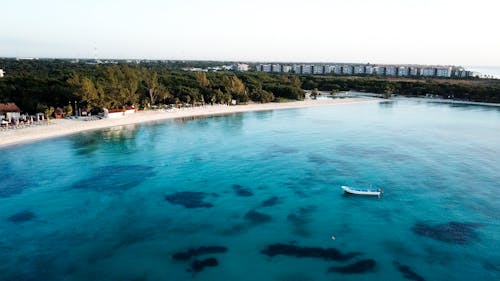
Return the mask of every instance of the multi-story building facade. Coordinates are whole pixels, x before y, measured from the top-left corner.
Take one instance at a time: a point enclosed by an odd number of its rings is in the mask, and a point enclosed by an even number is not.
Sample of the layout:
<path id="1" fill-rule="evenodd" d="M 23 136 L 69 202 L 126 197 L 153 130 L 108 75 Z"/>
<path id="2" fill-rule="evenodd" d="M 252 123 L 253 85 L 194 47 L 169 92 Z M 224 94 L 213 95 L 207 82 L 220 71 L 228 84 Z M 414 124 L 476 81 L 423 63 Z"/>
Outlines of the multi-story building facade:
<path id="1" fill-rule="evenodd" d="M 409 67 L 409 75 L 412 76 L 418 76 L 419 72 L 418 73 L 418 68 L 416 67 Z"/>
<path id="2" fill-rule="evenodd" d="M 386 66 L 385 69 L 385 75 L 388 76 L 396 76 L 397 74 L 397 67 L 393 66 Z"/>
<path id="3" fill-rule="evenodd" d="M 318 75 L 325 74 L 348 75 L 372 75 L 405 77 L 410 76 L 437 77 L 444 77 L 442 78 L 455 77 L 463 78 L 472 77 L 481 77 L 481 73 L 467 71 L 461 67 L 445 66 L 429 66 L 407 65 L 385 65 L 335 64 L 296 64 L 292 65 L 272 64 L 257 64 L 255 67 L 256 71 L 266 72 L 303 74 L 307 75 L 312 74 Z M 248 65 L 244 64 L 238 64 L 237 67 L 233 65 L 232 70 L 239 71 L 248 71 Z"/>
<path id="4" fill-rule="evenodd" d="M 292 68 L 292 72 L 296 74 L 301 74 L 302 72 L 301 68 L 302 69 L 301 65 L 295 64 L 297 65 L 293 65 Z"/>
<path id="5" fill-rule="evenodd" d="M 280 64 L 272 64 L 271 67 L 271 71 L 277 73 L 283 72 L 282 71 L 282 69 Z"/>
<path id="6" fill-rule="evenodd" d="M 261 65 L 261 71 L 266 72 L 270 72 L 272 71 L 272 67 L 271 64 L 265 64 Z"/>
<path id="7" fill-rule="evenodd" d="M 301 74 L 312 74 L 313 69 L 312 65 L 302 65 L 301 72 Z"/>
<path id="8" fill-rule="evenodd" d="M 235 71 L 248 71 L 249 69 L 249 65 L 247 64 L 236 64 L 232 66 L 232 69 Z"/>
<path id="9" fill-rule="evenodd" d="M 409 76 L 409 68 L 408 68 L 404 66 L 399 66 L 401 67 L 398 67 L 397 71 L 397 75 L 401 77 Z"/>
<path id="10" fill-rule="evenodd" d="M 364 65 L 355 65 L 353 68 L 353 74 L 356 75 L 361 75 L 365 74 L 365 69 Z"/>
<path id="11" fill-rule="evenodd" d="M 341 75 L 342 73 L 342 66 L 338 65 L 335 65 L 334 68 L 333 72 L 335 73 L 333 74 Z"/>
<path id="12" fill-rule="evenodd" d="M 381 76 L 385 75 L 385 67 L 383 66 L 377 66 L 376 65 L 375 70 L 376 75 L 381 75 Z"/>
<path id="13" fill-rule="evenodd" d="M 436 70 L 435 75 L 438 77 L 451 77 L 452 72 L 452 68 L 450 67 L 437 67 Z"/>
<path id="14" fill-rule="evenodd" d="M 365 74 L 369 75 L 373 75 L 375 70 L 373 66 L 369 65 L 366 65 L 365 68 Z"/>
<path id="15" fill-rule="evenodd" d="M 325 65 L 324 68 L 324 74 L 330 74 L 334 72 L 334 66 L 329 65 Z"/>
<path id="16" fill-rule="evenodd" d="M 349 65 L 343 65 L 342 68 L 342 74 L 347 75 L 352 75 L 353 73 L 353 66 Z"/>
<path id="17" fill-rule="evenodd" d="M 324 69 L 323 65 L 313 65 L 313 74 L 324 74 Z"/>
<path id="18" fill-rule="evenodd" d="M 435 68 L 431 68 L 427 67 L 425 68 L 421 68 L 420 71 L 420 76 L 429 77 L 435 76 L 436 72 L 436 70 Z"/>

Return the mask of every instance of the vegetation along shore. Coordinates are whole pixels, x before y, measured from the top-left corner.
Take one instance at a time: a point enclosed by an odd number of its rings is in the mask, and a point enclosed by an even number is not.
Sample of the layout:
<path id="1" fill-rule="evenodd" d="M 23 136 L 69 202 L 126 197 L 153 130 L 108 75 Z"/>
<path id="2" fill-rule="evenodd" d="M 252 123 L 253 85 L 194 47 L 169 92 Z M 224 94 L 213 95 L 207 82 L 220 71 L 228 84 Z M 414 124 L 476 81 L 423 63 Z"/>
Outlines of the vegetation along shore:
<path id="1" fill-rule="evenodd" d="M 304 90 L 315 90 L 335 92 L 351 90 L 384 94 L 388 97 L 394 94 L 410 96 L 423 96 L 430 95 L 459 100 L 496 103 L 500 103 L 500 80 L 490 79 L 422 79 L 342 76 L 326 75 L 322 76 L 283 74 L 271 74 L 258 72 L 232 72 L 228 71 L 210 72 L 190 72 L 181 70 L 182 64 L 167 62 L 122 62 L 106 64 L 91 64 L 87 62 L 73 62 L 69 60 L 28 60 L 0 59 L 0 64 L 6 72 L 6 76 L 0 79 L 0 102 L 14 102 L 24 112 L 34 113 L 39 112 L 52 113 L 55 108 L 62 108 L 67 115 L 74 115 L 74 108 L 94 113 L 101 112 L 103 108 L 114 109 L 121 109 L 132 106 L 140 108 L 153 108 L 158 105 L 171 104 L 179 105 L 226 104 L 234 103 L 243 104 L 253 101 L 261 103 L 300 100 L 304 99 Z"/>

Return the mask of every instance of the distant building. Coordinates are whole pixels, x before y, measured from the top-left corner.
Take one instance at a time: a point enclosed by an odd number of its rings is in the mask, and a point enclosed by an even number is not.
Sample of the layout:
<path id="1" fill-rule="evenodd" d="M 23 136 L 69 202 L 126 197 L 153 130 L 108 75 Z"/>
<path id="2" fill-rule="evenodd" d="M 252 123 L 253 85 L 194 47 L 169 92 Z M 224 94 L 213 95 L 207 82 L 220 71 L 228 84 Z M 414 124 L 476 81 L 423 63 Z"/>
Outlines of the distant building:
<path id="1" fill-rule="evenodd" d="M 261 71 L 266 72 L 271 72 L 272 70 L 272 66 L 269 64 L 265 64 L 261 65 Z"/>
<path id="2" fill-rule="evenodd" d="M 323 65 L 314 65 L 313 68 L 313 74 L 322 74 L 324 73 L 324 69 Z"/>
<path id="3" fill-rule="evenodd" d="M 342 74 L 347 75 L 352 75 L 353 73 L 353 67 L 350 65 L 343 65 L 342 68 Z"/>
<path id="4" fill-rule="evenodd" d="M 435 75 L 438 77 L 451 77 L 452 71 L 452 67 L 437 67 L 436 70 Z"/>
<path id="5" fill-rule="evenodd" d="M 4 77 L 4 75 L 5 73 L 3 69 L 0 69 L 0 78 Z"/>
<path id="6" fill-rule="evenodd" d="M 401 67 L 398 67 L 397 71 L 397 75 L 401 77 L 408 76 L 409 76 L 409 68 L 408 68 L 404 66 L 399 66 Z"/>
<path id="7" fill-rule="evenodd" d="M 242 71 L 240 72 L 248 71 L 249 69 L 249 65 L 247 64 L 235 64 L 237 65 L 233 65 L 232 69 L 235 71 Z"/>
<path id="8" fill-rule="evenodd" d="M 425 68 L 421 68 L 420 71 L 420 76 L 429 77 L 435 76 L 436 72 L 436 70 L 435 68 L 431 68 L 427 67 Z"/>
<path id="9" fill-rule="evenodd" d="M 208 71 L 206 69 L 198 68 L 191 67 L 189 68 L 182 68 L 182 70 L 186 71 L 197 72 L 206 71 L 204 72 Z"/>
<path id="10" fill-rule="evenodd" d="M 310 65 L 302 65 L 301 74 L 312 74 L 312 66 Z"/>
<path id="11" fill-rule="evenodd" d="M 388 76 L 396 76 L 397 74 L 397 67 L 393 66 L 386 66 L 385 69 L 385 75 Z"/>
<path id="12" fill-rule="evenodd" d="M 333 68 L 334 66 L 333 72 L 338 75 L 342 74 L 342 67 L 339 65 L 334 65 Z"/>
<path id="13" fill-rule="evenodd" d="M 325 65 L 324 68 L 324 74 L 328 74 L 333 73 L 334 69 L 334 66 L 329 65 Z"/>
<path id="14" fill-rule="evenodd" d="M 365 74 L 369 75 L 373 75 L 375 70 L 373 66 L 369 65 L 366 65 L 365 68 Z"/>
<path id="15" fill-rule="evenodd" d="M 291 73 L 309 75 L 311 74 L 316 75 L 328 74 L 345 75 L 373 75 L 399 77 L 419 76 L 428 77 L 439 77 L 443 78 L 454 77 L 462 78 L 473 77 L 484 77 L 480 73 L 467 71 L 463 67 L 455 66 L 430 66 L 408 65 L 382 65 L 360 64 L 302 64 L 284 65 L 276 64 L 259 64 L 255 65 L 255 71 L 279 73 Z M 248 71 L 248 64 L 238 64 L 233 66 L 232 70 L 243 71 Z M 216 70 L 222 70 L 226 66 L 221 66 Z M 198 69 L 186 69 L 184 70 L 199 71 Z"/>
<path id="16" fill-rule="evenodd" d="M 356 75 L 361 75 L 365 74 L 365 67 L 362 65 L 358 65 L 354 66 L 353 74 L 354 73 Z"/>
<path id="17" fill-rule="evenodd" d="M 463 78 L 472 77 L 468 75 L 471 73 L 471 72 L 464 69 L 465 68 L 459 67 L 455 69 L 454 68 L 452 75 L 452 76 L 460 78 Z"/>
<path id="18" fill-rule="evenodd" d="M 272 64 L 271 67 L 271 71 L 276 73 L 280 73 L 282 70 L 281 65 L 279 64 Z"/>
<path id="19" fill-rule="evenodd" d="M 376 67 L 375 68 L 375 73 L 378 75 L 383 75 L 381 76 L 385 75 L 385 67 L 383 66 L 378 66 Z"/>
<path id="20" fill-rule="evenodd" d="M 412 76 L 418 76 L 418 68 L 416 67 L 409 67 L 409 75 Z"/>
<path id="21" fill-rule="evenodd" d="M 293 65 L 292 68 L 293 73 L 297 74 L 301 74 L 301 65 Z"/>
<path id="22" fill-rule="evenodd" d="M 471 71 L 467 71 L 467 77 L 470 77 L 479 78 L 483 75 L 479 72 Z"/>

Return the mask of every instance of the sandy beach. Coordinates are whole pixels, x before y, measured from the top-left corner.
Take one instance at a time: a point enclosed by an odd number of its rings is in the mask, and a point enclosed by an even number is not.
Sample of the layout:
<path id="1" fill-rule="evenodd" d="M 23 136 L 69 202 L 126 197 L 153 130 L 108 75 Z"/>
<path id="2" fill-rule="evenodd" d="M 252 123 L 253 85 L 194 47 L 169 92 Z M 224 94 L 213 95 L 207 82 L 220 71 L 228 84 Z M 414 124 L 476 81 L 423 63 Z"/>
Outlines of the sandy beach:
<path id="1" fill-rule="evenodd" d="M 35 126 L 17 129 L 12 129 L 0 132 L 0 147 L 15 145 L 51 138 L 80 133 L 85 131 L 101 129 L 110 127 L 141 123 L 169 119 L 197 116 L 217 115 L 244 112 L 285 109 L 343 104 L 366 102 L 377 102 L 380 100 L 374 99 L 326 99 L 322 100 L 311 100 L 281 103 L 252 104 L 232 106 L 220 105 L 176 109 L 165 111 L 142 111 L 120 118 L 93 120 L 95 121 L 87 121 L 64 119 L 51 119 L 48 125 Z"/>

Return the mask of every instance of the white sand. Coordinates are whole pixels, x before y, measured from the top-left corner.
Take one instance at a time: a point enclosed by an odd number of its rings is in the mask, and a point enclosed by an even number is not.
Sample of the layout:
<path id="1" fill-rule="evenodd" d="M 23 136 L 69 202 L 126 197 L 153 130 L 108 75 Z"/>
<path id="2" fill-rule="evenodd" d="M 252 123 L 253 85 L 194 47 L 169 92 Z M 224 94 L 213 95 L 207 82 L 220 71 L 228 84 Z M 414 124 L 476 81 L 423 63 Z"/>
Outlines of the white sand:
<path id="1" fill-rule="evenodd" d="M 0 132 L 0 147 L 8 146 L 68 135 L 75 134 L 80 132 L 105 128 L 160 120 L 187 117 L 196 116 L 215 115 L 253 111 L 284 109 L 352 103 L 367 102 L 379 102 L 375 99 L 327 99 L 323 100 L 311 100 L 282 103 L 277 103 L 255 104 L 231 106 L 219 105 L 177 109 L 169 111 L 143 111 L 120 118 L 112 119 L 104 119 L 92 121 L 86 121 L 63 119 L 52 119 L 48 125 L 35 126 L 17 129 L 11 129 Z"/>

